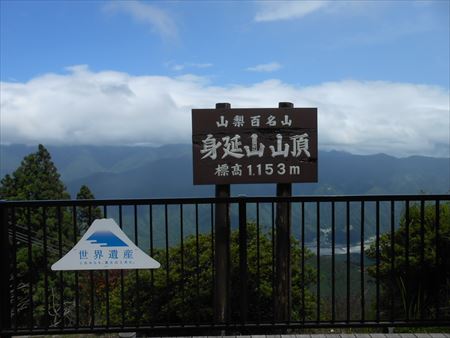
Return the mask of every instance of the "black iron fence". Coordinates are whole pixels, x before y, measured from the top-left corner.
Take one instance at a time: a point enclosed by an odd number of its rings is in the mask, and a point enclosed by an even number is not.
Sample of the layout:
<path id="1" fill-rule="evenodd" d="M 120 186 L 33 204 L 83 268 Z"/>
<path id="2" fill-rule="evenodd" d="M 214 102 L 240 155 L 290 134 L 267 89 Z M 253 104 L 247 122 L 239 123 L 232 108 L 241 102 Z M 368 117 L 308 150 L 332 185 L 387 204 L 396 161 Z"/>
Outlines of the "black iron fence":
<path id="1" fill-rule="evenodd" d="M 136 331 L 152 334 L 218 333 L 222 331 L 248 333 L 323 327 L 450 326 L 450 195 L 407 195 L 397 196 L 245 197 L 223 198 L 54 201 L 12 201 L 0 203 L 1 231 L 1 335 L 26 334 Z M 51 271 L 49 267 L 76 244 L 93 220 L 98 218 L 112 218 L 137 245 L 161 263 L 161 268 L 156 270 Z M 216 234 L 216 206 L 225 207 L 227 231 Z M 280 232 L 281 205 L 288 207 L 288 237 Z"/>

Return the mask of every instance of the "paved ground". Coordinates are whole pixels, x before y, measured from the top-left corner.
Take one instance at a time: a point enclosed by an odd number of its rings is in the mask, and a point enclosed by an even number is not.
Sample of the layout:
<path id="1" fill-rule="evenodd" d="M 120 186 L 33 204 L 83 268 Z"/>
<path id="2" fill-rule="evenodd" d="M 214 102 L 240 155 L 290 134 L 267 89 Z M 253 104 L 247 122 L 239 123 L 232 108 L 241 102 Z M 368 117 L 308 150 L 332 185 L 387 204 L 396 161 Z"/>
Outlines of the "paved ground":
<path id="1" fill-rule="evenodd" d="M 230 338 L 450 338 L 450 333 L 418 333 L 414 334 L 410 333 L 389 334 L 373 333 L 369 334 L 365 333 L 356 333 L 354 334 L 307 334 L 277 335 L 273 335 L 231 336 L 200 336 L 178 337 L 159 337 L 162 338 Z M 77 338 L 95 337 L 112 338 L 116 338 L 120 337 L 127 338 L 137 337 L 132 333 L 120 333 L 122 334 L 100 335 L 69 335 L 66 337 Z M 64 337 L 59 335 L 51 335 L 47 336 L 20 336 L 20 338 L 33 338 L 42 337 L 49 338 Z M 19 338 L 19 336 L 15 336 L 14 338 Z"/>
<path id="2" fill-rule="evenodd" d="M 356 333 L 354 334 L 307 334 L 285 335 L 279 335 L 243 336 L 230 336 L 230 338 L 245 338 L 243 337 L 252 338 L 450 338 L 450 334 L 436 333 L 430 333 L 432 334 L 424 333 L 420 333 L 414 334 L 410 333 L 406 334 L 388 334 L 374 333 L 368 334 Z"/>
<path id="3" fill-rule="evenodd" d="M 414 334 L 410 333 L 406 334 L 403 333 L 399 334 L 379 334 L 381 333 L 363 334 L 357 333 L 355 334 L 307 334 L 285 335 L 263 335 L 241 336 L 222 336 L 222 338 L 450 338 L 450 334 L 436 333 L 420 333 Z M 217 338 L 217 336 L 212 336 L 210 337 L 191 337 L 194 338 Z M 182 337 L 185 338 L 192 338 L 190 337 Z M 169 338 L 168 336 L 163 338 Z"/>
<path id="4" fill-rule="evenodd" d="M 410 333 L 388 334 L 373 333 L 369 334 L 356 333 L 354 334 L 307 334 L 285 335 L 263 335 L 241 336 L 222 336 L 222 338 L 450 338 L 450 334 L 438 333 L 418 333 L 414 334 Z M 197 337 L 175 337 L 178 338 L 218 338 L 218 336 L 202 337 Z M 169 337 L 162 337 L 165 338 L 171 338 Z"/>

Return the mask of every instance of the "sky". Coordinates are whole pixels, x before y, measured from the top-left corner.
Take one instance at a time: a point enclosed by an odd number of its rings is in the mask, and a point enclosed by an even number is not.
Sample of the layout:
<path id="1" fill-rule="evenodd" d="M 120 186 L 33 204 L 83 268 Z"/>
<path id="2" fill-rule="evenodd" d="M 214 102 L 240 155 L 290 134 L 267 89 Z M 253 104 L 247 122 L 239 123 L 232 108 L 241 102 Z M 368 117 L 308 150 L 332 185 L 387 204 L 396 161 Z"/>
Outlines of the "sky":
<path id="1" fill-rule="evenodd" d="M 401 1 L 150 1 L 20 1 L 0 0 L 0 143 L 12 143 L 58 145 L 92 144 L 97 145 L 157 145 L 191 142 L 191 108 L 213 108 L 216 102 L 229 102 L 232 107 L 277 107 L 279 102 L 288 101 L 299 107 L 317 107 L 319 123 L 319 150 L 338 150 L 361 154 L 384 153 L 401 157 L 415 155 L 450 157 L 450 55 L 450 0 Z"/>

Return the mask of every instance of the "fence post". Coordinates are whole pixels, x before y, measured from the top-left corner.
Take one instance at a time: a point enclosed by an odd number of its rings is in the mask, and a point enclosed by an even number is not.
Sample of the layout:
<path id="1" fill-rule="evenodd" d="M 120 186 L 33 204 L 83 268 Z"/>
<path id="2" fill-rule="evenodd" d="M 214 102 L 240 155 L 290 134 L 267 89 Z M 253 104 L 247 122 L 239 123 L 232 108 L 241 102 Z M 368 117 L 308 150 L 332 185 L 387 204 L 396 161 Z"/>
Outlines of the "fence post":
<path id="1" fill-rule="evenodd" d="M 239 258 L 240 280 L 240 284 L 239 288 L 241 321 L 244 323 L 247 321 L 248 307 L 248 278 L 247 255 L 247 224 L 246 205 L 246 201 L 240 201 L 239 204 Z"/>
<path id="2" fill-rule="evenodd" d="M 11 329 L 11 319 L 10 290 L 9 280 L 10 276 L 10 247 L 8 231 L 8 218 L 6 204 L 4 201 L 0 201 L 0 253 L 1 257 L 0 264 L 0 307 L 0 327 L 1 337 L 10 337 L 10 335 L 3 334 L 3 330 Z"/>
<path id="3" fill-rule="evenodd" d="M 214 318 L 217 323 L 224 323 L 228 321 L 229 316 L 230 272 L 229 274 L 230 240 L 229 211 L 229 203 L 215 203 L 215 237 L 214 241 L 215 245 L 215 266 L 214 307 Z M 225 198 L 230 197 L 230 184 L 216 185 L 215 194 L 216 198 Z M 228 103 L 216 103 L 216 109 L 225 108 L 229 108 L 232 106 Z"/>
<path id="4" fill-rule="evenodd" d="M 275 320 L 279 322 L 285 322 L 290 320 L 291 288 L 291 273 L 290 250 L 291 243 L 290 238 L 291 223 L 290 202 L 283 202 L 281 203 L 277 203 L 276 214 L 276 274 L 275 297 Z M 288 183 L 278 183 L 276 191 L 278 197 L 292 197 L 292 184 Z M 292 108 L 293 104 L 289 102 L 279 102 L 279 108 Z"/>

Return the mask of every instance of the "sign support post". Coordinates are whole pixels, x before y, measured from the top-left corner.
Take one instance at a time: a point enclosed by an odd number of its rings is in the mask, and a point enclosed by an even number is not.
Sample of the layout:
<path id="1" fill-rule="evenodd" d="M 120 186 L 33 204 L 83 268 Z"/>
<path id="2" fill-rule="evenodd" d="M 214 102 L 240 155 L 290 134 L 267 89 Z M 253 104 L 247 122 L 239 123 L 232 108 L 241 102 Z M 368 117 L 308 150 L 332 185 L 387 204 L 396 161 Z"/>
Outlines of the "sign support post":
<path id="1" fill-rule="evenodd" d="M 215 256 L 215 274 L 214 285 L 215 289 L 214 310 L 214 316 L 216 321 L 220 323 L 225 323 L 228 319 L 229 306 L 228 302 L 229 298 L 230 281 L 229 266 L 230 248 L 229 205 L 226 203 L 217 203 L 215 206 L 215 238 L 214 242 Z M 215 198 L 226 198 L 230 197 L 230 184 L 219 184 L 215 186 Z M 230 103 L 216 103 L 216 109 L 227 109 L 231 108 Z"/>
<path id="2" fill-rule="evenodd" d="M 278 108 L 231 108 L 230 103 L 217 103 L 215 109 L 192 109 L 193 181 L 194 185 L 207 184 L 215 184 L 217 198 L 226 198 L 230 196 L 230 184 L 269 183 L 277 183 L 277 197 L 292 197 L 292 183 L 302 183 L 317 182 L 318 143 L 317 138 L 317 108 L 294 108 L 291 102 L 279 102 Z M 291 293 L 291 242 L 290 238 L 291 226 L 291 204 L 286 198 L 276 204 L 275 269 L 274 273 L 275 319 L 278 323 L 290 321 Z M 229 204 L 225 201 L 216 201 L 214 251 L 215 249 L 214 314 L 217 323 L 226 323 L 230 316 L 230 219 Z M 240 265 L 244 291 L 246 278 L 245 265 L 247 259 L 245 250 L 246 243 L 245 232 L 246 222 L 244 208 L 240 209 Z M 247 302 L 245 292 L 241 292 L 242 318 L 245 323 Z"/>
<path id="3" fill-rule="evenodd" d="M 291 261 L 290 256 L 291 242 L 290 238 L 291 228 L 291 211 L 290 205 L 287 201 L 281 203 L 277 203 L 276 224 L 276 278 L 275 311 L 276 320 L 281 321 L 290 321 L 291 290 Z M 292 183 L 278 183 L 276 187 L 276 193 L 277 197 L 292 197 Z M 292 108 L 294 107 L 293 103 L 287 102 L 279 102 L 279 108 Z"/>

